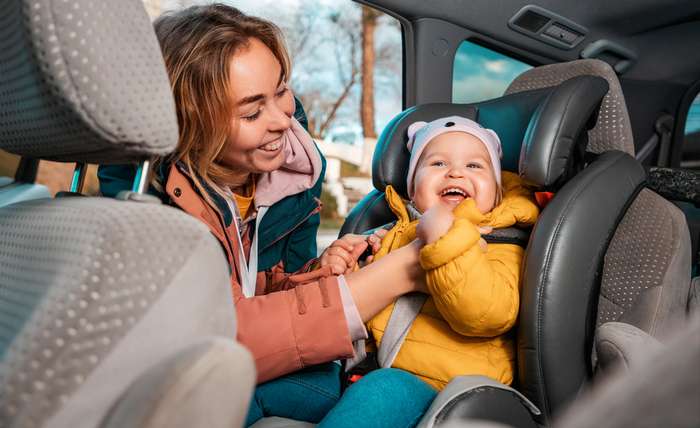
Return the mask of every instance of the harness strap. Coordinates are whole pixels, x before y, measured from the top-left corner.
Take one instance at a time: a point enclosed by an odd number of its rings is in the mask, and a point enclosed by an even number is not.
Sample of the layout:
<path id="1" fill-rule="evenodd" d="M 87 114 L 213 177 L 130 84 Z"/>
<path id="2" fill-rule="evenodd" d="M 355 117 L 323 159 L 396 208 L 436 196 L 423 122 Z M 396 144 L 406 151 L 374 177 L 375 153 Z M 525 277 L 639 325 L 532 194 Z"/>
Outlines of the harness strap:
<path id="1" fill-rule="evenodd" d="M 380 367 L 391 367 L 412 325 L 419 313 L 428 296 L 422 293 L 409 293 L 398 298 L 395 303 L 377 352 L 377 359 Z M 530 231 L 509 227 L 510 228 L 495 229 L 489 234 L 481 236 L 489 243 L 505 243 L 517 245 L 525 248 L 529 239 Z"/>

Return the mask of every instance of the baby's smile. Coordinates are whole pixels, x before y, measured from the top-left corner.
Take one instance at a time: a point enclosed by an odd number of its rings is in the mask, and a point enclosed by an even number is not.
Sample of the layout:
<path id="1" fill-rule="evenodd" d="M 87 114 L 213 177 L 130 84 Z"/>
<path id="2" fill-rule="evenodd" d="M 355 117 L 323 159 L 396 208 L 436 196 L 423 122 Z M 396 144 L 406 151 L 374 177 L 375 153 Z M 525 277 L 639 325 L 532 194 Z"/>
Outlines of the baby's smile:
<path id="1" fill-rule="evenodd" d="M 451 186 L 444 188 L 438 195 L 443 202 L 452 208 L 456 207 L 460 203 L 464 200 L 471 197 L 470 193 L 462 187 L 451 185 Z"/>

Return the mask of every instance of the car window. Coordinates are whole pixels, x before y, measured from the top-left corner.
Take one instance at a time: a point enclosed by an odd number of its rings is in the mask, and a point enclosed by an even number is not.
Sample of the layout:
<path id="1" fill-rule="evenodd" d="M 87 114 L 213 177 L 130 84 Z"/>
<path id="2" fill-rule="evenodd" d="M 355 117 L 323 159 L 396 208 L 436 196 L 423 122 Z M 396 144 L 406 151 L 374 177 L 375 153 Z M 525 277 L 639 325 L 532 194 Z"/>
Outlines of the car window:
<path id="1" fill-rule="evenodd" d="M 698 94 L 691 104 L 689 109 L 684 131 L 681 167 L 685 168 L 700 169 L 700 94 Z"/>
<path id="2" fill-rule="evenodd" d="M 531 66 L 515 59 L 469 41 L 463 41 L 456 52 L 453 69 L 453 80 L 452 101 L 456 103 L 473 103 L 502 96 L 509 84 L 521 73 L 531 68 Z"/>
<path id="3" fill-rule="evenodd" d="M 371 178 L 371 162 L 378 135 L 389 121 L 402 110 L 402 36 L 399 21 L 388 15 L 349 1 L 309 0 L 229 0 L 224 2 L 238 8 L 243 12 L 270 20 L 280 27 L 284 35 L 292 62 L 290 85 L 293 92 L 305 110 L 309 132 L 316 141 L 327 162 L 322 198 L 324 204 L 318 240 L 319 251 L 336 239 L 345 217 L 360 199 L 373 188 Z M 202 3 L 192 0 L 144 0 L 148 12 L 153 19 L 164 11 Z"/>

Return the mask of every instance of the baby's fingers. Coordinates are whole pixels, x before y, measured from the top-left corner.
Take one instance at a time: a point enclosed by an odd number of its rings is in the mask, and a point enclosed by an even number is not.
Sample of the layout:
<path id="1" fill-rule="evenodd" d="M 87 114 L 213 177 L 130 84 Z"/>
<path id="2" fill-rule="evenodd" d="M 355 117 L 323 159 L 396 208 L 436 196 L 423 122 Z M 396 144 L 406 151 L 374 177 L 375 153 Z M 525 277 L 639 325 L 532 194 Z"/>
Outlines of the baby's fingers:
<path id="1" fill-rule="evenodd" d="M 493 230 L 493 228 L 489 226 L 479 226 L 478 229 L 479 233 L 482 235 L 490 234 Z"/>
<path id="2" fill-rule="evenodd" d="M 373 254 L 377 252 L 381 247 L 382 238 L 376 235 L 377 234 L 371 234 L 367 239 L 368 244 L 371 246 L 372 252 Z"/>

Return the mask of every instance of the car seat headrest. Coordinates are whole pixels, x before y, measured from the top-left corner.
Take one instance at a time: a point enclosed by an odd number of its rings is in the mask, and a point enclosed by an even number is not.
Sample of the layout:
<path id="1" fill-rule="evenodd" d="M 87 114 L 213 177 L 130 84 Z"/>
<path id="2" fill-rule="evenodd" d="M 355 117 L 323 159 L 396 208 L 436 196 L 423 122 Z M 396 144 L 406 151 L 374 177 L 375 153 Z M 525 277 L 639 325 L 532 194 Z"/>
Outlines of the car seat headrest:
<path id="1" fill-rule="evenodd" d="M 0 52 L 0 148 L 22 156 L 60 161 L 96 163 L 120 163 L 143 160 L 153 155 L 163 155 L 172 151 L 177 144 L 178 132 L 174 103 L 161 52 L 151 23 L 140 0 L 123 0 L 115 2 L 96 2 L 92 0 L 22 0 L 3 3 L 4 47 Z"/>
<path id="2" fill-rule="evenodd" d="M 406 147 L 408 126 L 417 121 L 429 121 L 442 117 L 456 115 L 474 120 L 497 133 L 501 141 L 503 156 L 501 163 L 503 170 L 516 171 L 527 181 L 544 190 L 556 190 L 582 167 L 587 138 L 585 130 L 595 125 L 596 112 L 608 89 L 606 81 L 600 77 L 579 76 L 554 87 L 518 93 L 474 104 L 433 103 L 416 106 L 403 111 L 391 120 L 378 139 L 373 158 L 373 185 L 380 191 L 384 191 L 387 185 L 392 185 L 402 197 L 408 198 L 406 183 L 410 153 Z"/>
<path id="3" fill-rule="evenodd" d="M 594 59 L 584 59 L 561 63 L 552 64 L 533 68 L 521 74 L 510 84 L 505 93 L 506 95 L 536 89 L 555 86 L 573 77 L 585 75 L 602 77 L 609 83 L 609 90 L 602 103 L 596 126 L 588 132 L 589 139 L 588 150 L 595 153 L 600 153 L 610 150 L 619 150 L 634 156 L 635 151 L 631 124 L 621 86 L 616 73 L 610 65 L 600 60 Z"/>

